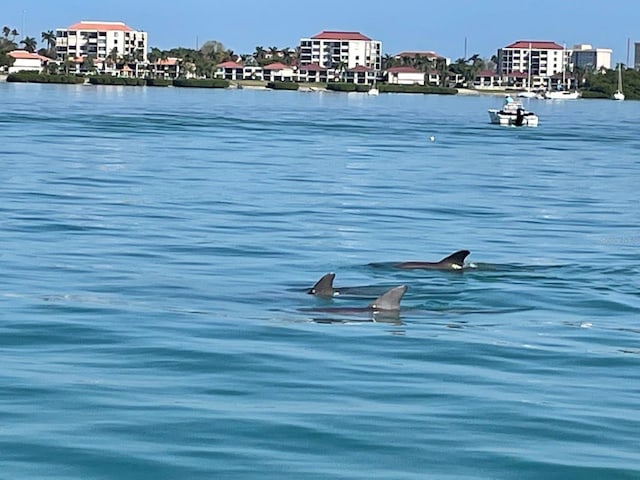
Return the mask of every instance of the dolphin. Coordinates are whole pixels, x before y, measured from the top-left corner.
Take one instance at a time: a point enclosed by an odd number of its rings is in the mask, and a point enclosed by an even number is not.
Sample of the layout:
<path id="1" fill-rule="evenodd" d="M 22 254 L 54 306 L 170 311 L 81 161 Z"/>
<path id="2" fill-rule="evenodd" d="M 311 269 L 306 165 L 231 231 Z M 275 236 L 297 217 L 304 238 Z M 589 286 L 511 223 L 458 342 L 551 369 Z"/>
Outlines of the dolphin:
<path id="1" fill-rule="evenodd" d="M 344 287 L 335 287 L 333 284 L 335 277 L 335 273 L 331 272 L 321 277 L 310 289 L 306 290 L 307 293 L 315 296 L 328 298 L 340 296 L 362 297 L 366 298 L 377 297 L 389 289 L 391 285 L 354 286 Z"/>
<path id="2" fill-rule="evenodd" d="M 394 264 L 393 267 L 403 269 L 421 269 L 444 270 L 460 270 L 465 268 L 464 261 L 466 257 L 470 254 L 470 250 L 460 250 L 444 258 L 437 262 L 420 262 L 416 261 L 406 262 L 402 262 Z"/>
<path id="3" fill-rule="evenodd" d="M 400 310 L 400 302 L 407 289 L 407 285 L 401 285 L 389 289 L 377 298 L 366 307 L 325 307 L 306 309 L 301 311 L 340 314 L 355 314 L 368 313 L 374 316 L 378 314 L 385 315 L 398 315 Z"/>
<path id="4" fill-rule="evenodd" d="M 314 286 L 307 291 L 308 294 L 317 295 L 315 296 L 331 297 L 339 295 L 339 291 L 333 287 L 333 282 L 335 278 L 335 273 L 331 272 L 326 274 L 317 281 Z"/>

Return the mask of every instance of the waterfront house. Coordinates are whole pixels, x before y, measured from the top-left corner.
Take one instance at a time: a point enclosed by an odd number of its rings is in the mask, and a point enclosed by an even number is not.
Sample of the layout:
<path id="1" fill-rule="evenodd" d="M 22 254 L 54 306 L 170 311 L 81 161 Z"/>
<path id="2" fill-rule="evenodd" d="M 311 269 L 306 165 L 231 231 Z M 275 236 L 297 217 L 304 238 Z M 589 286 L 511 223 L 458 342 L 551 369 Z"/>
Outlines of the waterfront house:
<path id="1" fill-rule="evenodd" d="M 333 78 L 334 74 L 332 70 L 322 67 L 317 64 L 309 64 L 305 65 L 301 65 L 298 70 L 297 75 L 299 81 L 303 82 L 326 83 L 329 81 L 329 78 Z"/>
<path id="2" fill-rule="evenodd" d="M 158 60 L 149 66 L 150 72 L 154 78 L 173 79 L 178 78 L 181 74 L 180 62 L 178 58 L 174 57 L 169 57 Z"/>
<path id="3" fill-rule="evenodd" d="M 279 62 L 267 65 L 262 68 L 263 72 L 263 77 L 265 81 L 294 81 L 295 72 L 292 67 Z"/>
<path id="4" fill-rule="evenodd" d="M 371 84 L 376 78 L 376 73 L 373 69 L 363 66 L 358 66 L 354 68 L 349 69 L 344 72 L 344 80 L 349 83 L 362 84 Z"/>
<path id="5" fill-rule="evenodd" d="M 388 83 L 400 85 L 425 85 L 425 73 L 411 66 L 399 66 L 397 67 L 392 67 L 385 70 L 384 74 Z"/>
<path id="6" fill-rule="evenodd" d="M 233 81 L 240 80 L 244 79 L 244 64 L 232 61 L 227 61 L 217 65 L 214 74 L 214 78 L 224 79 L 226 80 Z"/>
<path id="7" fill-rule="evenodd" d="M 13 59 L 13 64 L 8 68 L 8 73 L 13 73 L 21 71 L 31 71 L 41 73 L 43 69 L 51 59 L 38 54 L 29 52 L 24 50 L 15 50 L 8 53 L 7 55 Z"/>

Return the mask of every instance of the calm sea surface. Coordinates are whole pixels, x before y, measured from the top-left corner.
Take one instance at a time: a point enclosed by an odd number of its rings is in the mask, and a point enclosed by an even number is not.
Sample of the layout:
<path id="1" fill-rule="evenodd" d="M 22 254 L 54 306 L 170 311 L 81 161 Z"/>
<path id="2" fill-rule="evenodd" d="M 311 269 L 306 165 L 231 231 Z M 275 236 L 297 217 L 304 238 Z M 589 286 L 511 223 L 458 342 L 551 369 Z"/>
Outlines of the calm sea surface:
<path id="1" fill-rule="evenodd" d="M 541 119 L 538 129 L 501 128 L 489 124 L 486 110 L 500 105 L 501 97 L 383 95 L 191 89 L 0 84 L 1 125 L 0 146 L 0 479 L 21 479 L 639 479 L 640 474 L 640 102 L 528 100 Z M 397 318 L 372 318 L 367 312 L 331 311 L 329 307 L 364 307 L 388 287 L 403 284 L 409 286 Z M 437 260 L 463 247 L 472 250 L 466 272 L 403 271 L 393 268 L 394 261 Z M 323 301 L 304 292 L 330 270 L 336 273 L 336 286 L 363 286 L 359 295 Z"/>

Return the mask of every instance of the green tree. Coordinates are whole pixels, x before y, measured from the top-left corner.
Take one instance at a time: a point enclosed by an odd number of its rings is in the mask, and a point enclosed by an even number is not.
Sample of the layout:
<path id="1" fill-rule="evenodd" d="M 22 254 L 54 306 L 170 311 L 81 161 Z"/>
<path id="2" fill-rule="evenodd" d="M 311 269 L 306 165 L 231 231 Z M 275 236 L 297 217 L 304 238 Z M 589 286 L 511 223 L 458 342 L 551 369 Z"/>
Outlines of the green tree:
<path id="1" fill-rule="evenodd" d="M 54 31 L 50 30 L 41 33 L 41 40 L 47 44 L 47 52 L 48 52 L 47 56 L 51 58 L 56 58 L 55 45 L 56 47 L 56 35 Z"/>
<path id="2" fill-rule="evenodd" d="M 24 49 L 29 52 L 32 53 L 36 52 L 37 43 L 36 39 L 32 37 L 26 36 L 20 43 L 24 45 Z"/>
<path id="3" fill-rule="evenodd" d="M 94 62 L 95 57 L 92 55 L 88 55 L 83 58 L 82 66 L 81 64 L 82 71 L 83 70 L 89 73 L 93 73 L 96 69 Z"/>
<path id="4" fill-rule="evenodd" d="M 439 82 L 441 87 L 447 87 L 449 80 L 449 67 L 447 64 L 446 58 L 438 57 L 436 60 L 435 68 L 437 72 L 439 78 Z"/>

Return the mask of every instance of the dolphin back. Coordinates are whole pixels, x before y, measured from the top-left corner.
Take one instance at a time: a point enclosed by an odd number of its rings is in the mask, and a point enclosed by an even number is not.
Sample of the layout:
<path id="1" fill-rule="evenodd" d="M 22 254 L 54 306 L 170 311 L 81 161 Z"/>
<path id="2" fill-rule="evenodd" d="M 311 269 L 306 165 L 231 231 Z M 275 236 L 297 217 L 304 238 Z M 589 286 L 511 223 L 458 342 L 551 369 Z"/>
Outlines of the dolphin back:
<path id="1" fill-rule="evenodd" d="M 320 296 L 332 296 L 335 294 L 335 290 L 333 284 L 335 277 L 335 273 L 326 273 L 322 278 L 320 278 L 312 288 L 308 290 L 309 294 Z"/>
<path id="2" fill-rule="evenodd" d="M 395 311 L 400 310 L 400 302 L 407 289 L 407 285 L 401 285 L 388 290 L 369 305 L 370 309 L 374 310 Z"/>

